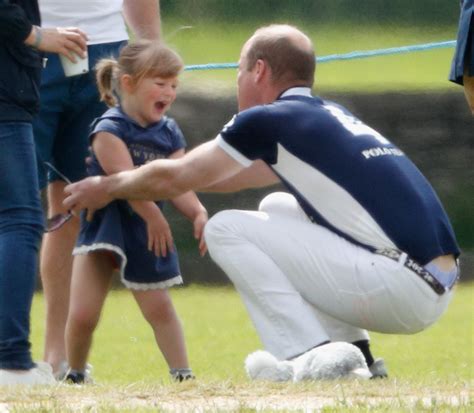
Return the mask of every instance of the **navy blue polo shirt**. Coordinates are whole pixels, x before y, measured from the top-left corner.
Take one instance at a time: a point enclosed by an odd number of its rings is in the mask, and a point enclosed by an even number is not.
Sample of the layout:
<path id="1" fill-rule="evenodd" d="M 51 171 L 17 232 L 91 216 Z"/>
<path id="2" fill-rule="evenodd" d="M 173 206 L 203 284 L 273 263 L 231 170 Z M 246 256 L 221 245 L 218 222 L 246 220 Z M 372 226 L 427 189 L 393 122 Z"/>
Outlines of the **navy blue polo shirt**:
<path id="1" fill-rule="evenodd" d="M 437 256 L 448 254 L 460 255 L 450 222 L 434 190 L 422 174 L 403 152 L 375 130 L 365 124 L 340 105 L 311 96 L 310 88 L 294 88 L 287 91 L 273 103 L 254 107 L 239 113 L 226 125 L 216 139 L 222 149 L 245 166 L 249 166 L 253 160 L 261 159 L 269 165 L 296 199 L 311 220 L 326 227 L 356 244 L 370 248 L 399 248 L 424 265 Z"/>

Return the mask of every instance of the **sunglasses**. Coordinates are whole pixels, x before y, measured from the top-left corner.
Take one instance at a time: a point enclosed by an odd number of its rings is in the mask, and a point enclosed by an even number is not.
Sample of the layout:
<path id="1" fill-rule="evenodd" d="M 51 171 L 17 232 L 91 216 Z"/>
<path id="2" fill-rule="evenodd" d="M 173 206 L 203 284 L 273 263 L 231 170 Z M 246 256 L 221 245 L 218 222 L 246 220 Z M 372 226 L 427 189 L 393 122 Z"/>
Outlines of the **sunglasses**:
<path id="1" fill-rule="evenodd" d="M 69 211 L 65 213 L 60 213 L 55 215 L 51 217 L 46 220 L 45 232 L 51 232 L 55 231 L 60 228 L 73 217 L 72 213 Z M 68 184 L 72 184 L 70 180 L 49 162 L 44 162 L 44 165 L 48 167 L 52 171 L 55 173 Z"/>

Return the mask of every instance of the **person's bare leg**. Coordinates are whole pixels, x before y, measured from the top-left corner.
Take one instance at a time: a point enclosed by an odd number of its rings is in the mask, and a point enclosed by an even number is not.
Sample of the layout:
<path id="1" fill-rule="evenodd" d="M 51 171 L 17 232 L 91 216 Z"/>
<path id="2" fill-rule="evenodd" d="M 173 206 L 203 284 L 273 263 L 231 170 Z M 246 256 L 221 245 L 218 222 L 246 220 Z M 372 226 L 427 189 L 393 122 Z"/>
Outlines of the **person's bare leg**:
<path id="1" fill-rule="evenodd" d="M 40 272 L 46 305 L 46 316 L 44 360 L 53 366 L 53 372 L 57 372 L 60 363 L 66 360 L 66 355 L 64 337 L 65 327 L 68 314 L 70 285 L 72 266 L 72 251 L 75 244 L 79 228 L 79 219 L 74 217 L 59 229 L 50 233 L 46 233 L 43 238 L 40 259 Z M 55 181 L 48 186 L 48 216 L 52 216 L 58 213 L 66 212 L 62 202 L 64 196 L 63 191 L 65 185 L 64 181 Z"/>
<path id="2" fill-rule="evenodd" d="M 189 368 L 187 355 L 184 336 L 180 320 L 177 315 L 170 297 L 166 290 L 148 290 L 144 291 L 132 290 L 135 298 L 145 318 L 149 323 L 153 329 L 156 341 L 170 369 L 176 369 Z"/>
<path id="3" fill-rule="evenodd" d="M 463 77 L 464 87 L 464 91 L 469 107 L 471 111 L 472 115 L 474 115 L 474 77 L 473 77 L 465 75 Z"/>
<path id="4" fill-rule="evenodd" d="M 98 252 L 75 256 L 71 284 L 71 295 L 69 313 L 66 325 L 65 336 L 67 359 L 70 369 L 81 371 L 85 369 L 92 341 L 93 333 L 98 323 L 103 305 L 110 286 L 113 273 L 113 268 L 111 258 L 103 253 Z"/>

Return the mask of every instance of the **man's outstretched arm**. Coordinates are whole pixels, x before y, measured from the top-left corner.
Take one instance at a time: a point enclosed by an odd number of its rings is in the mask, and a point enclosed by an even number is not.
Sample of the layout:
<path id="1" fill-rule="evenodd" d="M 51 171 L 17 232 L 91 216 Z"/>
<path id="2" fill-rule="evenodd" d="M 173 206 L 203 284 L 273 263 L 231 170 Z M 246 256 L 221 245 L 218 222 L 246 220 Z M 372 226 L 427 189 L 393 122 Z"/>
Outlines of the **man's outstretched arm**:
<path id="1" fill-rule="evenodd" d="M 217 192 L 221 193 L 226 192 L 236 192 L 244 189 L 253 188 L 258 188 L 276 184 L 280 182 L 279 178 L 265 162 L 261 160 L 255 160 L 251 166 L 243 169 L 236 174 L 226 179 L 221 180 L 213 184 L 203 188 L 199 188 L 199 192 Z"/>
<path id="2" fill-rule="evenodd" d="M 215 141 L 210 141 L 199 146 L 180 159 L 165 159 L 153 161 L 134 170 L 121 172 L 107 177 L 101 176 L 92 177 L 67 186 L 65 190 L 66 196 L 64 203 L 70 210 L 76 212 L 82 209 L 88 209 L 88 220 L 92 217 L 94 211 L 103 207 L 115 199 L 140 200 L 149 200 L 170 199 L 188 191 L 210 186 L 219 181 L 227 179 L 239 172 L 244 167 L 219 147 Z"/>

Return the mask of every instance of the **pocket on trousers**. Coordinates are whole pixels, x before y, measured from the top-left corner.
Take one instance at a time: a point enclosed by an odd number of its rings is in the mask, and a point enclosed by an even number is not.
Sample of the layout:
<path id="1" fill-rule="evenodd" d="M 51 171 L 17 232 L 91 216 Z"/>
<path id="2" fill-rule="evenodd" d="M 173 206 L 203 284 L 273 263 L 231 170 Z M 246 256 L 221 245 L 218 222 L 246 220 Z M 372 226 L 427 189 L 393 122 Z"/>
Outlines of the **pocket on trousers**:
<path id="1" fill-rule="evenodd" d="M 370 290 L 356 293 L 351 291 L 340 291 L 340 296 L 348 306 L 347 310 L 350 311 L 349 319 L 351 318 L 350 323 L 358 327 L 371 331 L 375 331 L 383 333 L 399 333 L 408 329 L 408 325 L 400 318 L 396 308 L 394 308 L 392 301 L 386 287 L 380 286 Z"/>

